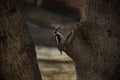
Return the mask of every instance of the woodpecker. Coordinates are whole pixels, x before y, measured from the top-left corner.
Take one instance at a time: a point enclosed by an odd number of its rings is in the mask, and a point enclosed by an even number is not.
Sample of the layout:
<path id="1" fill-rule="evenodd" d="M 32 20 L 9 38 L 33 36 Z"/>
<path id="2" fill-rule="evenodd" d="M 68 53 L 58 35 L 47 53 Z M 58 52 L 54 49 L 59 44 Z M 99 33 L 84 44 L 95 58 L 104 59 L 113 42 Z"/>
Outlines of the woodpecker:
<path id="1" fill-rule="evenodd" d="M 57 28 L 53 27 L 52 30 L 53 35 L 55 39 L 58 49 L 62 55 L 62 51 L 65 51 L 64 42 L 65 39 L 63 35 L 59 32 L 57 31 L 61 28 L 59 27 Z"/>

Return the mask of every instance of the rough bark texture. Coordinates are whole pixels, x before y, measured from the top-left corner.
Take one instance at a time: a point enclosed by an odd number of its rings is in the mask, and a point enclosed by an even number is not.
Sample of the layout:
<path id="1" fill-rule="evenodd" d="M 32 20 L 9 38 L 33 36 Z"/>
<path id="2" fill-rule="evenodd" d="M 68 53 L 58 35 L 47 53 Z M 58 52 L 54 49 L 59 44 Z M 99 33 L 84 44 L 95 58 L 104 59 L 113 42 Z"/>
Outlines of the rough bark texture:
<path id="1" fill-rule="evenodd" d="M 74 30 L 70 33 L 66 39 L 66 51 L 69 56 L 74 60 L 76 68 L 77 75 L 77 79 L 80 80 L 120 80 L 120 39 L 120 18 L 119 13 L 120 15 L 120 9 L 119 4 L 120 6 L 120 0 L 87 0 L 86 3 L 86 7 L 85 14 L 82 18 L 80 22 Z"/>
<path id="2" fill-rule="evenodd" d="M 19 7 L 19 0 L 0 0 L 0 80 L 41 80 L 41 78 L 39 70 L 37 63 L 36 55 L 33 43 L 30 36 L 28 32 L 28 28 L 22 15 Z"/>

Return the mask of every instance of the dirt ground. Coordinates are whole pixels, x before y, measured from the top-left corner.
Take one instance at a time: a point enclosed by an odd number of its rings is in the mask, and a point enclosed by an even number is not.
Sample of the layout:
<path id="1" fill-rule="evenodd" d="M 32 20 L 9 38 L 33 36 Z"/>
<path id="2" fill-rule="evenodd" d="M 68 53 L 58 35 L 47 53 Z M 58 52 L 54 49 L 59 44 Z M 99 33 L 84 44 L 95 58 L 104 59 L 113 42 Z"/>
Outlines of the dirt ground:
<path id="1" fill-rule="evenodd" d="M 38 64 L 41 71 L 42 79 L 45 80 L 76 80 L 76 75 L 73 61 L 64 53 L 61 55 L 57 49 L 53 48 L 40 47 L 36 47 L 37 56 L 38 60 Z"/>

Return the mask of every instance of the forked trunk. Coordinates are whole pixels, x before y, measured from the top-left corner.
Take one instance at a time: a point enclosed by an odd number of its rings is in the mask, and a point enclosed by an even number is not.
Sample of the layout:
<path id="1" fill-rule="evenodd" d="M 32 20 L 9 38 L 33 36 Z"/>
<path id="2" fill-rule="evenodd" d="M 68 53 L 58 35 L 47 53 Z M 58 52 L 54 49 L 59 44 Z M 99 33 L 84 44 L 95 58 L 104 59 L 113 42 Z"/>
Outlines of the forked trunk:
<path id="1" fill-rule="evenodd" d="M 76 67 L 77 75 L 77 79 L 80 80 L 120 80 L 120 76 L 119 78 L 120 72 L 120 18 L 119 13 L 120 15 L 120 9 L 119 4 L 120 6 L 120 1 L 118 0 L 87 0 L 86 3 L 85 15 L 82 18 L 80 22 L 77 26 L 68 37 L 66 41 L 66 51 L 70 57 L 74 60 Z"/>

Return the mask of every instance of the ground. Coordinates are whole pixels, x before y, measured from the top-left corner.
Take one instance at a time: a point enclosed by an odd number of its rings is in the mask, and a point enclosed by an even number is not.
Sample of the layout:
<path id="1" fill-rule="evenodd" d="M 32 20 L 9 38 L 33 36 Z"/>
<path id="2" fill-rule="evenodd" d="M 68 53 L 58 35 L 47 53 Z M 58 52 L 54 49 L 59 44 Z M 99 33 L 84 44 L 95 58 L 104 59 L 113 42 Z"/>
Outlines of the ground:
<path id="1" fill-rule="evenodd" d="M 57 49 L 55 48 L 39 47 L 36 47 L 37 56 L 38 62 L 39 67 L 41 71 L 41 73 L 43 80 L 76 80 L 76 76 L 74 64 L 72 60 L 64 53 L 61 55 Z"/>

